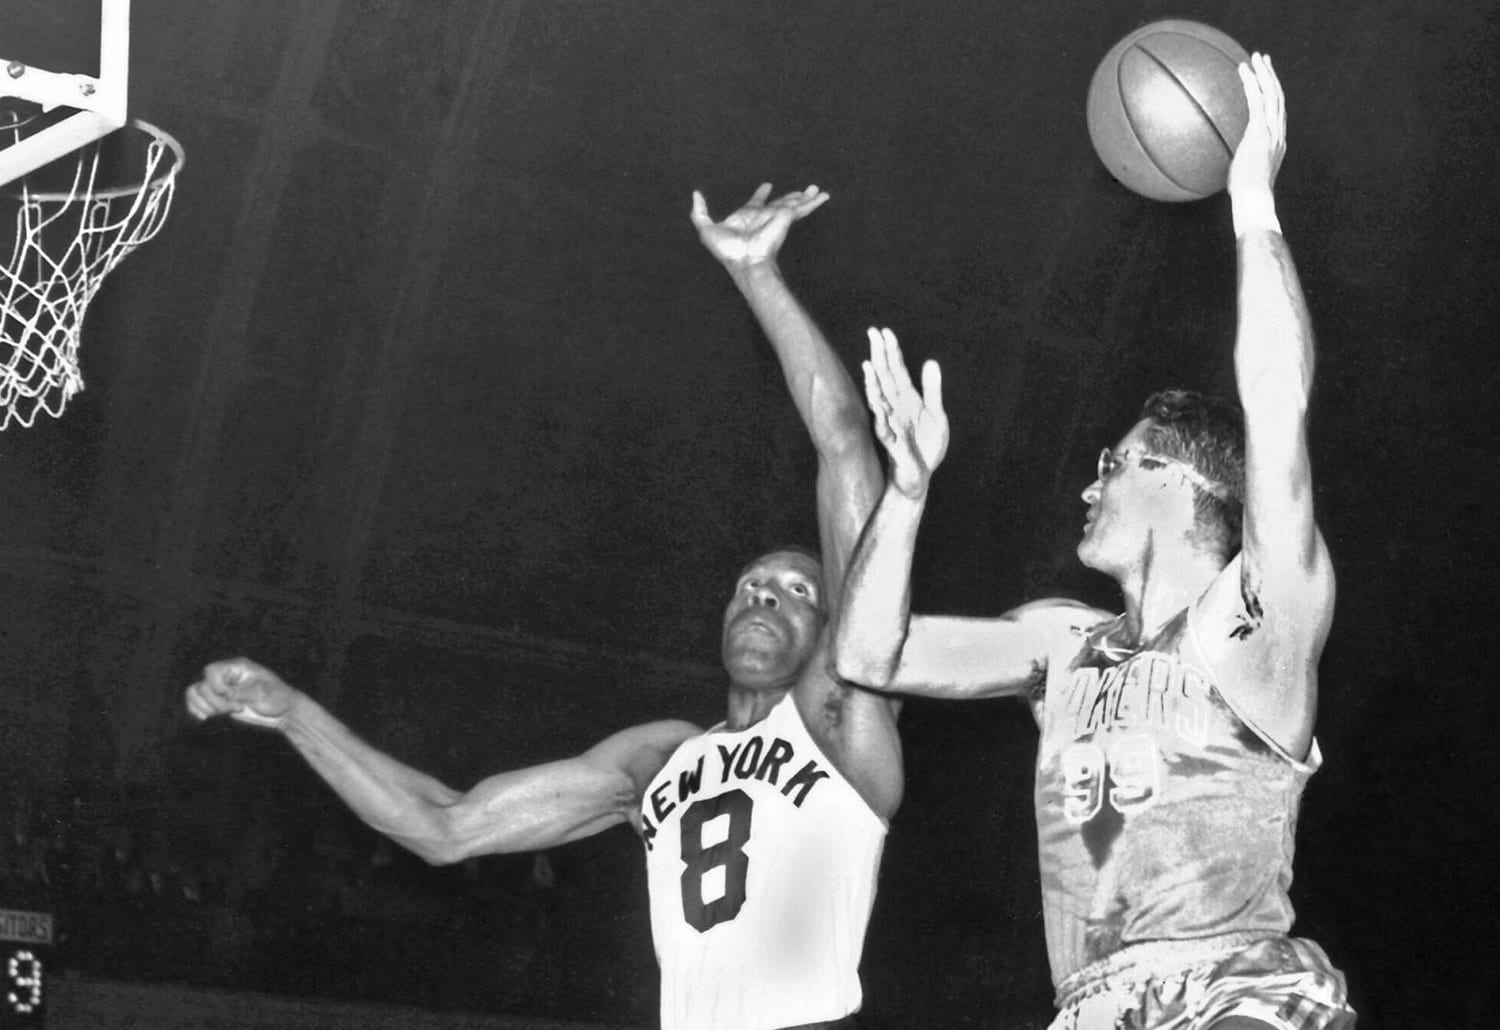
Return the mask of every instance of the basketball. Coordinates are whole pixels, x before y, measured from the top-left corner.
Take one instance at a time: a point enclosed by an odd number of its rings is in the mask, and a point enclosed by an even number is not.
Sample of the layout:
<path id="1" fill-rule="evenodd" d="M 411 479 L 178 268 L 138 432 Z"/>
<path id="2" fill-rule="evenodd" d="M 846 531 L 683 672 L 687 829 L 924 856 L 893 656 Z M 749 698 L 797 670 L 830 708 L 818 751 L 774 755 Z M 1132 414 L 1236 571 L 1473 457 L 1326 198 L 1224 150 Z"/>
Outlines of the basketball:
<path id="1" fill-rule="evenodd" d="M 1236 66 L 1249 61 L 1249 55 L 1233 38 L 1207 25 L 1187 20 L 1163 20 L 1146 25 L 1123 38 L 1106 54 L 1091 80 L 1085 112 L 1091 141 L 1104 166 L 1122 185 L 1147 198 L 1164 201 L 1191 201 L 1209 196 L 1225 188 L 1229 164 L 1247 122 L 1247 104 Z"/>

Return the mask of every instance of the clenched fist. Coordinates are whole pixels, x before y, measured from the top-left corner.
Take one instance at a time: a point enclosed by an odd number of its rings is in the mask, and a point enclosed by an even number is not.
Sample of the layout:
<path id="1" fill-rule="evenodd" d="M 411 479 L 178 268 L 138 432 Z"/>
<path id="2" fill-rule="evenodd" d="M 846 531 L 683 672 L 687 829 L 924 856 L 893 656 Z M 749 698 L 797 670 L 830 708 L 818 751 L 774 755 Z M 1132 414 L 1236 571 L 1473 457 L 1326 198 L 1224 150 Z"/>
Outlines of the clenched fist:
<path id="1" fill-rule="evenodd" d="M 190 686 L 185 693 L 186 707 L 191 714 L 201 720 L 226 714 L 239 722 L 270 728 L 278 727 L 300 697 L 300 692 L 289 686 L 274 673 L 255 662 L 245 658 L 236 658 L 213 663 L 205 667 L 202 679 Z"/>

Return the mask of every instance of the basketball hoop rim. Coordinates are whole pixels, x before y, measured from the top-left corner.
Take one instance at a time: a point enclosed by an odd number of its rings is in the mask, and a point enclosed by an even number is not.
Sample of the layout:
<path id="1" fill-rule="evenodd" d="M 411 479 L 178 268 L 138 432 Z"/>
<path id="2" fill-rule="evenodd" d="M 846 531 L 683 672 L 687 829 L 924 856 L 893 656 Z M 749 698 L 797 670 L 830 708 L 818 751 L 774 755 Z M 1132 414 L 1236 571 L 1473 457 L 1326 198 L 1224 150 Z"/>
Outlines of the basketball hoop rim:
<path id="1" fill-rule="evenodd" d="M 137 182 L 116 187 L 93 190 L 90 195 L 91 199 L 104 200 L 134 195 L 168 182 L 185 166 L 186 160 L 185 150 L 179 141 L 169 133 L 154 124 L 138 118 L 131 118 L 115 132 L 130 128 L 143 132 L 166 145 L 173 152 L 173 161 L 169 167 L 145 183 Z M 28 189 L 24 191 L 24 197 L 34 202 L 53 203 L 65 203 L 80 199 L 77 195 L 66 191 L 43 191 Z M 10 183 L 0 189 L 0 193 L 13 200 L 23 200 L 23 191 L 12 188 L 17 184 Z M 18 178 L 17 183 L 25 180 Z"/>
<path id="2" fill-rule="evenodd" d="M 15 98 L 7 98 L 0 99 L 0 131 L 13 131 L 21 129 L 35 120 L 39 115 L 39 110 L 27 111 L 3 102 Z"/>

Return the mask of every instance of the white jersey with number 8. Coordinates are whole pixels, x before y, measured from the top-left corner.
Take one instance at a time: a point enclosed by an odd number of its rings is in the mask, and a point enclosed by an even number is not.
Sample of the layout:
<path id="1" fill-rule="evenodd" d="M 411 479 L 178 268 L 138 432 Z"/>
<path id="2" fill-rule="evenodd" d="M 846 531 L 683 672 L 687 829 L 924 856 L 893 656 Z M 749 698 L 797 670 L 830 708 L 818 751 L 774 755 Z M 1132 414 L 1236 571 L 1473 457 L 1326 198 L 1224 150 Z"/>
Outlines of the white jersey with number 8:
<path id="1" fill-rule="evenodd" d="M 761 723 L 733 733 L 720 726 L 682 744 L 651 783 L 642 804 L 653 935 L 661 974 L 661 1030 L 766 1030 L 840 1018 L 857 1010 L 862 998 L 858 969 L 887 827 L 812 741 L 790 694 Z"/>

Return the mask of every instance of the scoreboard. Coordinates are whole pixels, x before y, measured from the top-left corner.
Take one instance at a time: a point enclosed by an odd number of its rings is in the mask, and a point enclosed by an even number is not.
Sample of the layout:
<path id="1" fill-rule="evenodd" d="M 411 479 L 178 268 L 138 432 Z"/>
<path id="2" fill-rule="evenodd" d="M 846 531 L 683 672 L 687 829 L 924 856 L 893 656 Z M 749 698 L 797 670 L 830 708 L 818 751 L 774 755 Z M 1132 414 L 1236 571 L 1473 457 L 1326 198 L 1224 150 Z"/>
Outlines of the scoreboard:
<path id="1" fill-rule="evenodd" d="M 54 934 L 54 922 L 51 913 L 0 909 L 0 1030 L 40 1030 L 45 1027 L 47 985 Z"/>

